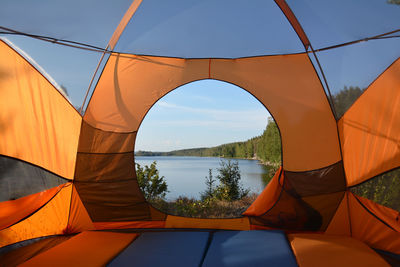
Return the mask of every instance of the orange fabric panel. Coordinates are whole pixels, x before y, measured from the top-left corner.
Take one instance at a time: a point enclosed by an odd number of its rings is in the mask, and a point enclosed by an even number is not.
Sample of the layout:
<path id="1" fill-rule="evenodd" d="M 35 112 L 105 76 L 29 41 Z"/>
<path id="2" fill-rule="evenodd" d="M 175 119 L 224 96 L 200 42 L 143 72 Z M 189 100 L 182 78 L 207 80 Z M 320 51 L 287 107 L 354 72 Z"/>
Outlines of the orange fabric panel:
<path id="1" fill-rule="evenodd" d="M 71 238 L 71 236 L 53 236 L 55 237 L 50 237 L 43 239 L 41 239 L 31 244 L 12 250 L 9 252 L 4 254 L 0 254 L 0 266 L 16 266 L 43 252 Z"/>
<path id="2" fill-rule="evenodd" d="M 42 167 L 65 178 L 73 179 L 79 134 L 82 117 L 62 95 L 51 85 L 49 81 L 22 57 L 2 41 L 0 41 L 0 97 L 1 101 L 0 108 L 0 154 L 20 159 Z"/>
<path id="3" fill-rule="evenodd" d="M 394 218 L 399 213 L 374 203 L 367 199 L 358 197 L 358 201 L 352 193 L 348 193 L 349 200 L 350 222 L 351 226 L 352 236 L 364 242 L 374 248 L 391 252 L 396 254 L 400 254 L 400 236 L 399 229 L 400 231 L 399 222 Z"/>
<path id="4" fill-rule="evenodd" d="M 274 176 L 262 192 L 250 206 L 242 215 L 249 216 L 259 216 L 263 214 L 269 210 L 275 203 L 278 199 L 280 194 L 279 179 L 280 175 L 282 175 L 282 181 L 283 177 L 282 166 L 277 171 Z"/>
<path id="5" fill-rule="evenodd" d="M 139 125 L 147 112 L 157 100 L 172 90 L 181 85 L 195 80 L 208 78 L 208 60 L 204 59 L 188 59 L 166 58 L 156 57 L 113 54 L 110 57 L 96 87 L 84 117 L 86 121 L 92 126 L 105 131 L 124 132 L 132 132 L 138 130 Z"/>
<path id="6" fill-rule="evenodd" d="M 360 97 L 350 108 L 339 121 L 339 128 L 343 154 L 344 167 L 346 172 L 348 185 L 353 186 L 379 174 L 394 168 L 400 166 L 400 148 L 398 144 L 400 143 L 400 119 L 400 59 L 397 59 L 394 63 L 373 82 Z"/>
<path id="7" fill-rule="evenodd" d="M 350 226 L 349 216 L 348 203 L 348 192 L 346 192 L 336 212 L 328 226 L 325 232 L 326 234 L 337 235 L 342 235 L 349 236 L 351 235 Z"/>
<path id="8" fill-rule="evenodd" d="M 76 189 L 73 185 L 72 194 L 71 204 L 68 225 L 68 227 L 66 231 L 68 233 L 75 233 L 84 231 L 89 230 L 94 230 L 95 228 L 91 219 L 85 207 L 82 202 Z"/>
<path id="9" fill-rule="evenodd" d="M 167 93 L 179 86 L 192 81 L 209 78 L 226 81 L 237 85 L 247 90 L 262 102 L 274 116 L 281 131 L 283 148 L 283 161 L 285 170 L 294 171 L 303 171 L 316 169 L 331 165 L 341 160 L 339 145 L 336 127 L 336 122 L 323 89 L 312 65 L 306 53 L 297 55 L 271 56 L 235 59 L 186 59 L 125 55 L 112 55 L 108 62 L 92 97 L 85 115 L 85 120 L 92 126 L 105 131 L 130 132 L 136 131 L 145 115 L 155 102 Z"/>
<path id="10" fill-rule="evenodd" d="M 266 106 L 275 119 L 280 130 L 283 154 L 283 168 L 288 171 L 304 171 L 317 169 L 331 165 L 341 160 L 336 121 L 332 112 L 323 88 L 307 54 L 297 54 L 295 55 L 273 56 L 246 58 L 234 60 L 212 60 L 211 67 L 211 77 L 218 80 L 228 81 L 245 89 L 252 94 Z"/>
<path id="11" fill-rule="evenodd" d="M 71 195 L 72 183 L 68 183 L 54 196 L 55 197 L 40 209 L 24 220 L 7 228 L 0 231 L 0 247 L 15 243 L 20 241 L 45 236 L 63 234 L 67 226 Z"/>
<path id="12" fill-rule="evenodd" d="M 136 11 L 140 5 L 142 1 L 143 0 L 134 0 L 124 15 L 122 19 L 113 34 L 108 44 L 110 50 L 113 50 L 120 37 L 120 36 Z"/>
<path id="13" fill-rule="evenodd" d="M 165 228 L 189 228 L 210 229 L 214 229 L 237 230 L 250 230 L 250 225 L 248 217 L 237 218 L 229 219 L 212 219 L 194 218 L 182 217 L 178 216 L 168 215 L 166 221 Z"/>
<path id="14" fill-rule="evenodd" d="M 102 232 L 88 231 L 77 235 L 62 243 L 42 253 L 20 265 L 21 266 L 69 266 L 81 266 L 92 267 L 104 266 L 116 256 L 134 240 L 139 235 L 131 233 L 124 233 Z"/>
<path id="15" fill-rule="evenodd" d="M 336 267 L 341 266 L 362 267 L 391 266 L 373 250 L 363 243 L 350 237 L 335 236 L 320 234 L 289 234 L 288 237 L 289 240 L 298 263 L 300 267 L 318 266 L 331 267 L 329 266 Z"/>
<path id="16" fill-rule="evenodd" d="M 125 222 L 96 222 L 95 221 L 94 226 L 96 230 L 117 229 L 125 229 L 146 228 L 165 228 L 165 221 L 127 221 Z"/>
<path id="17" fill-rule="evenodd" d="M 44 205 L 66 185 L 61 185 L 35 194 L 30 195 L 14 200 L 0 202 L 0 230 L 1 230 L 17 222 L 30 215 Z"/>

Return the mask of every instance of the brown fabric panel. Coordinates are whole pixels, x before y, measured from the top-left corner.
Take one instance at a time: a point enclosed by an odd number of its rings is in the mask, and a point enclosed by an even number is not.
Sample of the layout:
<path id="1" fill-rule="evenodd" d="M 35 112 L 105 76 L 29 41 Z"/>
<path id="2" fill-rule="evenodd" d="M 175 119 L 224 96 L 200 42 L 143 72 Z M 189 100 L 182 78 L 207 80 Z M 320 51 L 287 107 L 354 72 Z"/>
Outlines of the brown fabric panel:
<path id="1" fill-rule="evenodd" d="M 346 184 L 343 169 L 343 165 L 341 161 L 325 168 L 316 170 L 304 172 L 294 172 L 286 171 L 284 172 L 285 178 L 285 183 L 290 185 L 290 186 L 298 195 L 303 197 L 308 196 L 326 194 L 342 191 L 346 190 Z"/>
<path id="2" fill-rule="evenodd" d="M 373 82 L 343 116 L 338 123 L 342 147 L 344 165 L 349 186 L 353 186 L 379 174 L 394 168 L 400 166 L 400 73 L 400 59 L 397 59 L 385 72 Z"/>
<path id="3" fill-rule="evenodd" d="M 151 214 L 149 209 L 149 205 L 145 200 L 139 188 L 136 180 L 126 180 L 128 181 L 110 182 L 76 182 L 75 186 L 83 203 L 93 222 L 122 221 L 149 220 L 151 219 Z"/>
<path id="4" fill-rule="evenodd" d="M 159 220 L 161 221 L 166 220 L 167 216 L 167 214 L 159 210 L 154 208 L 155 207 L 150 206 L 149 209 L 150 207 L 151 220 L 155 221 L 159 221 Z"/>
<path id="5" fill-rule="evenodd" d="M 134 164 L 134 154 L 133 152 L 136 133 L 117 133 L 109 132 L 97 129 L 84 122 L 82 128 L 76 167 L 75 182 L 75 186 L 77 194 L 82 202 L 84 207 L 93 222 L 125 221 L 146 220 L 152 220 L 152 215 L 149 206 L 145 200 L 137 182 Z M 154 212 L 154 216 L 160 218 L 165 218 Z"/>
<path id="6" fill-rule="evenodd" d="M 302 200 L 315 210 L 320 214 L 322 218 L 322 222 L 321 226 L 319 230 L 325 231 L 328 227 L 328 226 L 335 214 L 344 196 L 345 192 L 343 191 L 329 194 L 314 196 L 303 197 Z"/>
<path id="7" fill-rule="evenodd" d="M 316 231 L 320 229 L 323 223 L 323 219 L 320 213 L 305 202 L 302 199 L 294 197 L 287 192 L 283 190 L 281 194 L 280 198 L 272 208 L 268 212 L 263 215 L 259 216 L 256 220 L 250 222 L 253 224 L 264 225 L 270 227 L 283 229 L 290 230 L 299 230 Z"/>
<path id="8" fill-rule="evenodd" d="M 310 60 L 306 54 L 296 54 L 298 55 L 271 56 L 230 60 L 219 59 L 211 61 L 211 77 L 220 80 L 231 82 L 247 90 L 265 105 L 273 116 L 279 127 L 281 135 L 283 156 L 283 166 L 286 171 L 304 171 L 313 170 L 329 166 L 341 160 L 340 150 L 335 119 L 321 84 Z"/>
<path id="9" fill-rule="evenodd" d="M 76 168 L 76 175 L 75 179 L 82 182 L 87 181 L 95 182 L 96 181 L 102 182 L 103 181 L 114 181 L 132 179 L 136 177 L 134 165 L 134 153 L 109 154 L 94 154 L 78 153 Z"/>
<path id="10" fill-rule="evenodd" d="M 127 55 L 123 54 L 114 54 L 111 55 L 95 89 L 85 114 L 84 118 L 91 125 L 95 127 L 106 131 L 123 132 L 130 132 L 137 131 L 142 120 L 147 112 L 157 100 L 180 85 L 196 80 L 208 78 L 209 72 L 209 59 L 185 59 Z"/>
<path id="11" fill-rule="evenodd" d="M 73 236 L 62 236 L 57 236 L 40 239 L 37 241 L 28 245 L 12 250 L 4 254 L 0 254 L 0 266 L 16 266 L 45 251 L 67 240 Z"/>
<path id="12" fill-rule="evenodd" d="M 136 137 L 136 132 L 128 133 L 119 133 L 103 131 L 99 129 L 94 128 L 84 121 L 83 121 L 82 125 L 81 136 L 79 141 L 79 145 L 78 152 L 87 153 L 113 153 L 132 152 L 134 149 L 134 145 Z"/>
<path id="13" fill-rule="evenodd" d="M 73 179 L 80 128 L 82 117 L 62 95 L 55 89 L 53 85 L 20 55 L 2 41 L 0 41 L 0 136 L 0 154 L 19 159 L 44 168 L 64 178 Z"/>

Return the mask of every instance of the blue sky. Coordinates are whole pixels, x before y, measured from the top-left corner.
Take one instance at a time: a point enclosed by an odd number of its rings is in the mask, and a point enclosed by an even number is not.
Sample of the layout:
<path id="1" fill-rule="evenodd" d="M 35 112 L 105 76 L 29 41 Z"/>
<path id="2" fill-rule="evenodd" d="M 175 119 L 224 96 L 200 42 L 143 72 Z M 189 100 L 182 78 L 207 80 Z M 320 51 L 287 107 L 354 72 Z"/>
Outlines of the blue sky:
<path id="1" fill-rule="evenodd" d="M 208 80 L 194 82 L 180 87 L 158 101 L 147 114 L 140 127 L 138 133 L 135 150 L 168 151 L 176 149 L 214 146 L 225 143 L 243 141 L 255 136 L 260 135 L 266 126 L 269 115 L 268 111 L 259 101 L 246 91 L 234 85 L 220 81 Z"/>

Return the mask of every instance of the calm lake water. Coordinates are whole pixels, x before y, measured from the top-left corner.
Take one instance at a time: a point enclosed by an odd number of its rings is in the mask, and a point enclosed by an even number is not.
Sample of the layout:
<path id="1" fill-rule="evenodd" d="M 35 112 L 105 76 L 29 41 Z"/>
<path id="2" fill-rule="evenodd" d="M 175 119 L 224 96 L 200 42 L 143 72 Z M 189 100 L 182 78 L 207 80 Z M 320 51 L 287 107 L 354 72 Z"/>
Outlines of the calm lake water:
<path id="1" fill-rule="evenodd" d="M 208 176 L 209 169 L 212 169 L 214 180 L 218 174 L 217 168 L 220 168 L 220 161 L 225 159 L 209 157 L 193 157 L 171 156 L 137 156 L 134 161 L 142 166 L 149 165 L 154 161 L 156 161 L 160 176 L 164 176 L 167 182 L 169 193 L 165 196 L 169 200 L 173 200 L 179 196 L 183 196 L 199 198 L 201 193 L 206 189 L 205 181 L 205 177 Z M 259 193 L 263 190 L 266 184 L 265 181 L 268 171 L 266 167 L 255 160 L 236 159 L 232 159 L 232 161 L 238 161 L 242 182 L 243 188 L 249 188 L 252 192 Z"/>

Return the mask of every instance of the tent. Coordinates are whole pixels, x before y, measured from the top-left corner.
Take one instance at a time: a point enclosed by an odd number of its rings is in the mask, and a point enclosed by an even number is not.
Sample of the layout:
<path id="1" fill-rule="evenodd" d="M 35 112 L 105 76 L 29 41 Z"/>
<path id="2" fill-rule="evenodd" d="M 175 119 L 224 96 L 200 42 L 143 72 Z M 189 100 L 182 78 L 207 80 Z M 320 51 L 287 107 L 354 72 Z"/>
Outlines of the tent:
<path id="1" fill-rule="evenodd" d="M 237 1 L 181 1 L 136 0 L 123 4 L 76 2 L 29 6 L 28 2 L 16 8 L 3 8 L 0 18 L 1 34 L 8 38 L 15 35 L 26 39 L 33 38 L 84 54 L 95 55 L 99 63 L 95 72 L 87 76 L 92 80 L 80 114 L 47 76 L 26 55 L 2 38 L 0 45 L 0 265 L 97 266 L 101 265 L 182 266 L 385 266 L 400 264 L 400 212 L 355 194 L 351 189 L 380 175 L 400 167 L 400 6 L 398 1 L 317 1 L 313 0 Z M 213 79 L 235 84 L 252 94 L 267 108 L 279 127 L 282 143 L 282 164 L 275 176 L 242 217 L 229 219 L 195 219 L 166 214 L 152 207 L 145 199 L 138 186 L 134 165 L 134 149 L 136 134 L 147 111 L 164 95 L 182 85 L 202 79 Z M 365 89 L 342 117 L 332 96 L 344 82 L 358 82 Z M 116 28 L 108 42 L 97 25 L 102 21 Z M 62 39 L 70 31 L 81 39 Z M 85 63 L 83 59 L 74 63 L 78 69 Z"/>

